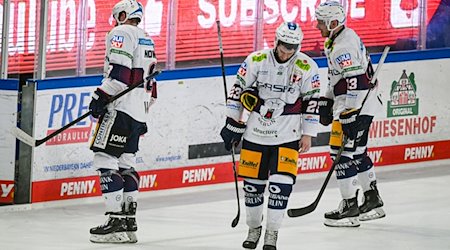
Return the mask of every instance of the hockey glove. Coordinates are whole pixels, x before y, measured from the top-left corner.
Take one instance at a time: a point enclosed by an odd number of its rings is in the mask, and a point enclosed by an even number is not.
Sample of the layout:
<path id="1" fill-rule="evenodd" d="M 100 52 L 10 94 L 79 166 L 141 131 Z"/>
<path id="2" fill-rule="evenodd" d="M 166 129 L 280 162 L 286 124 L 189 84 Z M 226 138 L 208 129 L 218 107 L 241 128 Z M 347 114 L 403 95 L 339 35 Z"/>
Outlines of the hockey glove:
<path id="1" fill-rule="evenodd" d="M 226 121 L 226 125 L 222 128 L 220 134 L 225 144 L 225 149 L 229 151 L 232 147 L 232 144 L 236 143 L 238 144 L 241 140 L 242 136 L 245 131 L 246 125 L 235 121 L 234 119 L 227 117 Z"/>
<path id="2" fill-rule="evenodd" d="M 344 134 L 345 135 L 346 135 L 348 139 L 353 140 L 355 139 L 358 131 L 359 124 L 358 119 L 359 109 L 352 109 L 344 111 L 340 114 L 339 119 L 339 120 L 342 125 L 342 130 Z"/>
<path id="3" fill-rule="evenodd" d="M 106 107 L 111 96 L 107 94 L 99 88 L 98 88 L 94 91 L 92 99 L 89 105 L 89 109 L 92 113 L 91 114 L 94 118 L 98 118 L 106 113 L 107 111 Z"/>
<path id="4" fill-rule="evenodd" d="M 331 99 L 324 97 L 320 97 L 318 104 L 319 108 L 320 122 L 322 125 L 327 126 L 332 123 L 333 119 L 333 107 L 334 101 Z"/>

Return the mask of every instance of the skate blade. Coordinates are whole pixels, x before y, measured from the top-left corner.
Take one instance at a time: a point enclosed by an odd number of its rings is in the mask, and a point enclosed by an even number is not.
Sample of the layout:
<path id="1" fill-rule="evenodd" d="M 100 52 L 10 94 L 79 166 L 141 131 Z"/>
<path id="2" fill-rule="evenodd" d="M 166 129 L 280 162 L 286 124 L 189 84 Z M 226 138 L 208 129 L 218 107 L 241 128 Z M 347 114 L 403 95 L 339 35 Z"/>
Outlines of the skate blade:
<path id="1" fill-rule="evenodd" d="M 128 236 L 126 232 L 115 232 L 117 233 L 112 233 L 104 235 L 91 234 L 90 241 L 94 243 L 128 243 L 130 242 L 130 238 Z"/>
<path id="2" fill-rule="evenodd" d="M 360 225 L 358 218 L 359 217 L 347 217 L 349 218 L 344 218 L 339 220 L 325 219 L 324 224 L 325 226 L 332 227 L 359 227 Z"/>
<path id="3" fill-rule="evenodd" d="M 129 239 L 130 239 L 128 243 L 137 243 L 138 241 L 137 237 L 135 232 L 127 231 L 129 232 L 126 232 L 127 235 Z"/>
<path id="4" fill-rule="evenodd" d="M 359 220 L 362 221 L 366 221 L 378 219 L 385 217 L 386 215 L 383 209 L 380 207 L 381 208 L 376 208 L 366 213 L 364 213 L 359 216 Z"/>

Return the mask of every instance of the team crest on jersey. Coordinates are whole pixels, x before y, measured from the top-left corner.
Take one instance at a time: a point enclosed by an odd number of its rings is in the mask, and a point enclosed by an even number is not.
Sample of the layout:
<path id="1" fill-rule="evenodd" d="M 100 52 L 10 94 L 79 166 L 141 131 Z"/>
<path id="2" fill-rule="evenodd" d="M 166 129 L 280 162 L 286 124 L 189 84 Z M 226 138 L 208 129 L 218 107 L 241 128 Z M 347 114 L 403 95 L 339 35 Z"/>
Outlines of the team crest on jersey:
<path id="1" fill-rule="evenodd" d="M 311 84 L 312 88 L 319 88 L 320 86 L 320 81 L 319 74 L 314 75 L 311 79 Z"/>
<path id="2" fill-rule="evenodd" d="M 112 39 L 111 40 L 111 46 L 115 48 L 122 48 L 124 40 L 124 38 L 125 37 L 121 36 L 114 35 Z"/>
<path id="3" fill-rule="evenodd" d="M 246 74 L 247 69 L 247 65 L 246 62 L 243 62 L 240 67 L 238 71 L 238 74 L 241 76 L 245 76 Z"/>
<path id="4" fill-rule="evenodd" d="M 294 68 L 294 70 L 291 75 L 290 84 L 291 85 L 299 85 L 300 82 L 302 78 L 302 74 L 303 75 L 301 71 L 297 69 Z"/>
<path id="5" fill-rule="evenodd" d="M 348 67 L 352 65 L 352 61 L 350 53 L 346 53 L 341 55 L 336 58 L 336 61 L 340 66 L 342 68 Z"/>
<path id="6" fill-rule="evenodd" d="M 294 73 L 293 75 L 292 73 L 291 81 L 291 85 L 298 85 L 299 83 L 302 78 L 302 76 Z"/>

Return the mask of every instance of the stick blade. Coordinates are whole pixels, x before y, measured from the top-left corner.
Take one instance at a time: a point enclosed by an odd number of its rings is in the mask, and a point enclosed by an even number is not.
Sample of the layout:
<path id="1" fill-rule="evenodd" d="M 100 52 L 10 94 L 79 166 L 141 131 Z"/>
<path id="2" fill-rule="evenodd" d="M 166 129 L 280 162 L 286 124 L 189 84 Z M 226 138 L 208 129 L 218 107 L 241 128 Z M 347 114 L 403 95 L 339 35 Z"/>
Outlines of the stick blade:
<path id="1" fill-rule="evenodd" d="M 289 217 L 299 217 L 310 213 L 314 211 L 316 207 L 316 205 L 317 204 L 313 203 L 308 206 L 301 208 L 292 209 L 288 209 L 288 211 L 287 213 Z"/>
<path id="2" fill-rule="evenodd" d="M 236 227 L 239 221 L 240 216 L 240 212 L 239 210 L 237 215 L 233 220 L 231 226 L 232 228 Z"/>
<path id="3" fill-rule="evenodd" d="M 24 143 L 32 147 L 35 147 L 36 145 L 36 140 L 18 127 L 13 127 L 10 131 L 11 134 Z"/>

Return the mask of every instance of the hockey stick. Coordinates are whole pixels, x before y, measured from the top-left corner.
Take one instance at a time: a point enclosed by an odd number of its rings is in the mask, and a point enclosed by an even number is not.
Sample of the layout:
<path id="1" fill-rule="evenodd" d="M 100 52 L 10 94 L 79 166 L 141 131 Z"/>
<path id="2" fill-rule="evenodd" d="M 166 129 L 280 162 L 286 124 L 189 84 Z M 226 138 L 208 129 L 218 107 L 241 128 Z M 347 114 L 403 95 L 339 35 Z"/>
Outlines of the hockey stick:
<path id="1" fill-rule="evenodd" d="M 240 203 L 239 199 L 238 180 L 236 167 L 235 158 L 235 145 L 233 142 L 232 147 L 232 153 L 231 151 L 232 158 L 233 170 L 235 187 L 237 202 L 237 209 L 238 209 L 236 217 L 233 219 L 232 224 L 231 223 L 232 228 L 236 227 L 239 221 L 240 217 Z M 218 19 L 216 22 L 218 31 L 219 49 L 220 53 L 221 67 L 224 88 L 225 100 L 225 104 L 226 102 L 228 97 L 227 90 L 226 78 L 224 60 L 223 52 L 222 39 L 220 26 L 220 22 Z"/>
<path id="2" fill-rule="evenodd" d="M 307 206 L 301 208 L 289 209 L 287 213 L 289 217 L 297 217 L 305 215 L 313 212 L 316 208 L 322 196 L 336 166 L 340 159 L 345 146 L 347 142 L 347 138 L 344 134 L 343 138 L 342 143 L 332 164 L 318 195 L 314 201 L 314 202 Z M 371 84 L 375 84 L 376 78 L 377 80 L 378 75 L 390 49 L 390 47 L 386 46 L 380 59 L 378 63 L 377 68 L 371 80 Z M 361 107 L 362 108 L 366 101 L 368 97 L 371 90 L 370 89 L 363 100 Z"/>
<path id="3" fill-rule="evenodd" d="M 222 38 L 220 26 L 220 22 L 218 19 L 216 22 L 218 31 L 219 49 L 220 53 L 221 67 L 223 81 L 225 98 L 225 103 L 227 100 L 228 95 L 227 93 L 227 89 L 226 78 L 224 60 L 223 49 L 222 42 Z"/>
<path id="4" fill-rule="evenodd" d="M 70 127 L 81 121 L 90 115 L 91 115 L 92 111 L 89 111 L 76 119 L 57 130 L 52 133 L 41 139 L 36 139 L 29 135 L 18 127 L 13 127 L 10 132 L 14 136 L 21 141 L 32 147 L 36 147 L 41 145 L 55 136 L 59 134 Z M 107 102 L 110 103 L 114 101 L 138 87 L 144 83 L 139 83 L 130 86 L 126 89 L 113 97 Z M 154 78 L 162 72 L 160 71 L 155 71 L 145 79 L 149 80 Z"/>

